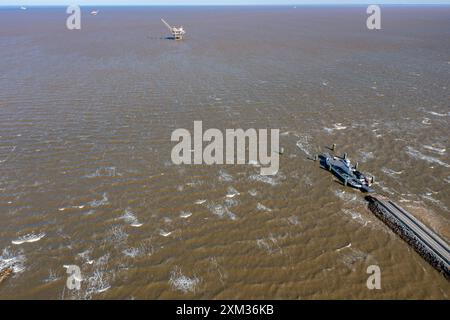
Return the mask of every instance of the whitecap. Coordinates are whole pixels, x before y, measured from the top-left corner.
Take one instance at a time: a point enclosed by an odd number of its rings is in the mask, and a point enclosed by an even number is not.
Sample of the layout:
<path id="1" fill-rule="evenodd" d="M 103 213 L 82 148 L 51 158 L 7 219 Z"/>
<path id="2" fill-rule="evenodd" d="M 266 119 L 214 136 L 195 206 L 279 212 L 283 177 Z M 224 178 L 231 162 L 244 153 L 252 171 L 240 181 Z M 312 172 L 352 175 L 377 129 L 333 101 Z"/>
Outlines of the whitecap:
<path id="1" fill-rule="evenodd" d="M 190 182 L 186 183 L 186 186 L 193 187 L 199 186 L 204 184 L 204 181 L 198 180 L 197 180 Z"/>
<path id="2" fill-rule="evenodd" d="M 111 272 L 103 269 L 96 269 L 93 273 L 88 279 L 87 277 L 87 286 L 86 291 L 84 294 L 84 298 L 89 299 L 95 294 L 103 293 L 111 288 L 111 286 L 109 283 L 109 279 L 111 276 Z"/>
<path id="3" fill-rule="evenodd" d="M 294 225 L 298 225 L 300 223 L 297 216 L 291 216 L 287 218 L 287 220 L 290 224 Z"/>
<path id="4" fill-rule="evenodd" d="M 85 177 L 87 178 L 104 177 L 113 177 L 117 175 L 118 175 L 116 171 L 116 167 L 101 167 L 97 169 L 96 170 L 94 173 L 86 175 Z"/>
<path id="5" fill-rule="evenodd" d="M 159 233 L 161 236 L 166 237 L 170 236 L 172 233 L 173 232 L 168 232 L 164 230 L 161 229 Z"/>
<path id="6" fill-rule="evenodd" d="M 346 202 L 351 202 L 358 201 L 358 197 L 354 194 L 344 192 L 346 191 L 341 191 L 337 190 L 334 192 L 337 197 Z"/>
<path id="7" fill-rule="evenodd" d="M 49 270 L 49 274 L 47 278 L 43 280 L 44 283 L 48 283 L 56 281 L 60 279 L 60 278 L 54 270 L 50 269 Z"/>
<path id="8" fill-rule="evenodd" d="M 15 252 L 8 247 L 6 248 L 5 248 L 0 256 L 0 270 L 3 270 L 8 268 L 12 268 L 13 272 L 17 274 L 18 273 L 23 272 L 25 269 L 24 262 L 25 264 L 26 259 L 22 252 L 23 251 Z"/>
<path id="9" fill-rule="evenodd" d="M 219 173 L 219 181 L 225 182 L 229 182 L 233 180 L 233 178 L 230 174 L 223 170 L 220 170 Z"/>
<path id="10" fill-rule="evenodd" d="M 303 136 L 296 142 L 296 146 L 308 156 L 312 157 L 312 153 L 310 143 L 310 137 L 308 136 Z"/>
<path id="11" fill-rule="evenodd" d="M 120 218 L 124 220 L 128 223 L 133 227 L 141 227 L 143 224 L 139 222 L 137 218 L 130 208 L 126 208 L 128 209 L 125 209 L 124 215 L 120 217 Z"/>
<path id="12" fill-rule="evenodd" d="M 350 242 L 349 244 L 340 248 L 336 249 L 337 253 L 338 252 L 344 249 L 349 248 L 350 248 L 352 244 Z"/>
<path id="13" fill-rule="evenodd" d="M 367 161 L 375 158 L 374 154 L 373 152 L 361 151 L 359 152 L 360 156 L 362 162 L 367 162 Z"/>
<path id="14" fill-rule="evenodd" d="M 270 255 L 274 254 L 275 253 L 282 253 L 282 249 L 278 244 L 278 240 L 272 235 L 270 235 L 269 238 L 265 239 L 257 239 L 256 243 L 259 248 L 264 250 Z"/>
<path id="15" fill-rule="evenodd" d="M 180 217 L 183 218 L 187 218 L 193 215 L 191 214 L 193 213 L 186 211 L 181 211 L 180 213 Z"/>
<path id="16" fill-rule="evenodd" d="M 215 215 L 221 218 L 225 217 L 225 216 L 231 219 L 232 220 L 236 220 L 236 215 L 228 209 L 228 207 L 221 204 L 215 204 L 217 205 L 210 204 L 212 205 L 208 205 L 208 209 Z"/>
<path id="17" fill-rule="evenodd" d="M 85 215 L 91 215 L 95 213 L 95 210 L 89 210 L 89 211 L 82 213 Z"/>
<path id="18" fill-rule="evenodd" d="M 262 211 L 272 212 L 272 209 L 269 208 L 260 203 L 257 203 L 257 210 Z"/>
<path id="19" fill-rule="evenodd" d="M 174 290 L 178 290 L 184 292 L 182 293 L 195 292 L 197 285 L 201 282 L 199 281 L 201 280 L 196 277 L 188 277 L 182 274 L 181 270 L 177 267 L 171 272 L 169 283 Z"/>
<path id="20" fill-rule="evenodd" d="M 333 128 L 325 127 L 323 128 L 326 132 L 330 134 L 334 132 L 332 131 L 339 130 L 343 130 L 347 129 L 347 126 L 343 126 L 342 123 L 335 123 L 333 126 Z"/>
<path id="21" fill-rule="evenodd" d="M 365 226 L 369 223 L 371 223 L 371 220 L 367 220 L 358 212 L 352 210 L 346 209 L 342 209 L 343 212 L 357 222 Z"/>
<path id="22" fill-rule="evenodd" d="M 128 248 L 122 251 L 123 254 L 128 257 L 134 258 L 140 255 L 140 250 L 137 248 L 135 248 L 131 247 L 133 248 Z"/>
<path id="23" fill-rule="evenodd" d="M 163 218 L 164 222 L 164 223 L 169 224 L 173 221 L 172 220 L 170 217 L 165 217 Z"/>
<path id="24" fill-rule="evenodd" d="M 342 123 L 335 123 L 334 126 L 335 129 L 338 130 L 343 130 L 347 129 L 347 127 L 342 125 Z"/>
<path id="25" fill-rule="evenodd" d="M 63 207 L 57 209 L 60 211 L 64 211 L 72 209 L 81 209 L 85 208 L 85 205 L 77 205 L 79 206 L 75 206 Z"/>
<path id="26" fill-rule="evenodd" d="M 94 200 L 88 203 L 91 207 L 97 207 L 105 205 L 109 203 L 108 196 L 107 198 L 107 193 L 103 193 L 102 198 L 103 199 L 98 200 Z"/>
<path id="27" fill-rule="evenodd" d="M 432 197 L 432 193 L 426 193 L 425 195 L 421 195 L 422 198 L 431 202 L 445 211 L 449 211 L 447 207 L 439 200 Z"/>
<path id="28" fill-rule="evenodd" d="M 447 150 L 443 147 L 438 147 L 426 145 L 424 145 L 423 148 L 424 148 L 431 151 L 441 155 L 444 155 L 446 151 Z"/>
<path id="29" fill-rule="evenodd" d="M 429 125 L 431 124 L 431 122 L 429 118 L 425 118 L 422 120 L 422 124 Z"/>
<path id="30" fill-rule="evenodd" d="M 391 169 L 384 167 L 382 167 L 381 171 L 390 176 L 393 178 L 397 179 L 399 175 L 403 173 L 403 171 L 395 171 Z"/>
<path id="31" fill-rule="evenodd" d="M 128 234 L 124 231 L 123 227 L 119 226 L 113 226 L 110 231 L 110 235 L 109 240 L 114 243 L 116 244 L 120 244 L 126 242 L 128 237 Z"/>
<path id="32" fill-rule="evenodd" d="M 98 293 L 102 293 L 110 289 L 112 287 L 108 285 L 108 286 L 103 287 L 99 288 L 94 292 Z"/>
<path id="33" fill-rule="evenodd" d="M 248 176 L 250 180 L 258 181 L 264 183 L 274 186 L 279 184 L 281 179 L 284 178 L 284 177 L 280 175 L 276 176 L 272 176 L 255 174 L 255 175 Z"/>
<path id="34" fill-rule="evenodd" d="M 224 205 L 228 207 L 234 207 L 238 205 L 239 204 L 238 200 L 231 198 L 226 198 L 224 201 Z"/>
<path id="35" fill-rule="evenodd" d="M 422 154 L 421 152 L 409 146 L 408 145 L 406 153 L 412 157 L 414 158 L 423 160 L 429 162 L 429 163 L 438 164 L 447 168 L 450 168 L 450 165 L 436 158 Z"/>
<path id="36" fill-rule="evenodd" d="M 435 116 L 444 117 L 448 116 L 448 114 L 444 113 L 440 113 L 432 111 L 427 111 L 428 113 Z"/>
<path id="37" fill-rule="evenodd" d="M 43 233 L 35 234 L 33 233 L 31 233 L 20 237 L 16 240 L 11 241 L 12 244 L 19 245 L 25 243 L 31 243 L 36 242 L 42 239 L 47 234 Z"/>
<path id="38" fill-rule="evenodd" d="M 78 253 L 78 255 L 84 262 L 88 262 L 92 261 L 90 259 L 90 254 L 92 253 L 92 249 L 87 249 L 89 250 L 86 250 L 82 252 Z M 89 264 L 91 264 L 90 262 Z"/>
<path id="39" fill-rule="evenodd" d="M 349 268 L 349 269 L 354 270 L 355 268 L 355 263 L 363 261 L 367 258 L 368 254 L 359 250 L 351 248 L 349 248 L 350 252 L 341 258 L 341 262 Z"/>
<path id="40" fill-rule="evenodd" d="M 240 195 L 240 194 L 236 189 L 232 187 L 228 187 L 227 193 L 228 192 L 226 196 L 228 198 L 232 198 L 238 195 Z"/>

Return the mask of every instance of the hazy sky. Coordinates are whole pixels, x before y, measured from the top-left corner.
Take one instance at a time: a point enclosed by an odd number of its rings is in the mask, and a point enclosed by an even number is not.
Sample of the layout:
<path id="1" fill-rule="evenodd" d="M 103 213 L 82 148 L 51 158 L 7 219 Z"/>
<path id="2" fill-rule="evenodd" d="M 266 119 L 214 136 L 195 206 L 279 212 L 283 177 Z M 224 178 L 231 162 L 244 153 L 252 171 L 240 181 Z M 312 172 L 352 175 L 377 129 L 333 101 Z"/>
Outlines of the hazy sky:
<path id="1" fill-rule="evenodd" d="M 0 5 L 65 5 L 69 4 L 88 5 L 122 5 L 126 4 L 133 5 L 174 5 L 178 4 L 189 5 L 209 5 L 214 4 L 219 5 L 256 4 L 276 4 L 280 5 L 289 4 L 293 5 L 294 4 L 450 4 L 450 0 L 315 0 L 317 1 L 311 0 L 0 0 Z"/>

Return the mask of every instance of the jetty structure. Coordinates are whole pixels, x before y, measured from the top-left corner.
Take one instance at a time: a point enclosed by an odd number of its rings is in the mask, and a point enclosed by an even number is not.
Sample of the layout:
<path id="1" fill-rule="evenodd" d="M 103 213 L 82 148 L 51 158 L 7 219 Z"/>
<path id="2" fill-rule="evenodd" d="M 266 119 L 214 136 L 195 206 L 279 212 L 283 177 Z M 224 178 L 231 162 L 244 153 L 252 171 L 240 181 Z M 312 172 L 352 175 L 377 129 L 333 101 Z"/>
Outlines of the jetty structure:
<path id="1" fill-rule="evenodd" d="M 447 278 L 450 281 L 450 248 L 446 241 L 441 238 L 407 211 L 389 199 L 381 196 L 366 196 L 366 199 L 369 203 L 369 208 L 378 218 L 384 222 L 396 233 L 409 244 L 427 261 Z"/>
<path id="2" fill-rule="evenodd" d="M 169 30 L 171 32 L 173 39 L 178 40 L 182 40 L 186 32 L 182 26 L 178 27 L 172 26 L 168 24 L 165 20 L 161 18 L 161 20 Z"/>

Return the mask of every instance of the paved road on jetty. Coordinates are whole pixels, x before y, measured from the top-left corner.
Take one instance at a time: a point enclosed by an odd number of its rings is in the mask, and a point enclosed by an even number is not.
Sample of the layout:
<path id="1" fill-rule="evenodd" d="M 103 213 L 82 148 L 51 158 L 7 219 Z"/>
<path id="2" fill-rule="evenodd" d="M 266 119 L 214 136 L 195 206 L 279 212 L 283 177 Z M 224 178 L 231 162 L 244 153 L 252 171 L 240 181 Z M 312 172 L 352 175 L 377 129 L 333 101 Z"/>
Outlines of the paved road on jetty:
<path id="1" fill-rule="evenodd" d="M 443 260 L 447 268 L 449 268 L 450 254 L 450 249 L 447 243 L 427 227 L 419 221 L 412 215 L 391 201 L 387 200 L 382 200 L 377 198 L 378 202 L 382 206 L 387 210 L 407 227 L 414 232 L 417 237 L 426 245 L 429 250 L 433 252 Z"/>

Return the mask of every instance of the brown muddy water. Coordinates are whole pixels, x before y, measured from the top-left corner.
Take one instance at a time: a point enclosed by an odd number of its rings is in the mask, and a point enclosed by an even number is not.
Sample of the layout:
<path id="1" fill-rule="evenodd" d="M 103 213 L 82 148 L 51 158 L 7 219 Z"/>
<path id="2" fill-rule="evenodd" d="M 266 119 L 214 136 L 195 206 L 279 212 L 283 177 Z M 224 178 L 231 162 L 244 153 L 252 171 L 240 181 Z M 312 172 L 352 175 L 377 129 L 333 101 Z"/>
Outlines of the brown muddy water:
<path id="1" fill-rule="evenodd" d="M 362 193 L 339 185 L 332 176 L 307 158 L 325 150 L 325 146 L 336 143 L 339 153 L 347 152 L 362 170 L 376 177 L 375 189 L 405 207 L 449 241 L 450 237 L 450 7 L 382 7 L 382 31 L 367 31 L 365 7 L 332 7 L 150 8 L 101 8 L 98 16 L 89 16 L 90 9 L 83 9 L 81 31 L 67 31 L 65 8 L 0 9 L 0 267 L 12 266 L 16 273 L 0 285 L 0 298 L 76 299 L 237 298 L 315 299 L 320 298 L 364 298 L 449 299 L 450 283 L 393 233 L 368 210 Z M 174 165 L 171 160 L 171 132 L 178 128 L 193 129 L 193 120 L 202 120 L 204 128 L 280 128 L 280 144 L 285 149 L 277 176 L 263 177 L 257 167 L 246 165 Z M 80 291 L 66 289 L 66 265 L 79 265 L 83 278 Z M 160 18 L 187 28 L 186 40 L 178 42 L 169 40 Z M 380 266 L 382 290 L 367 290 L 367 266 Z"/>

